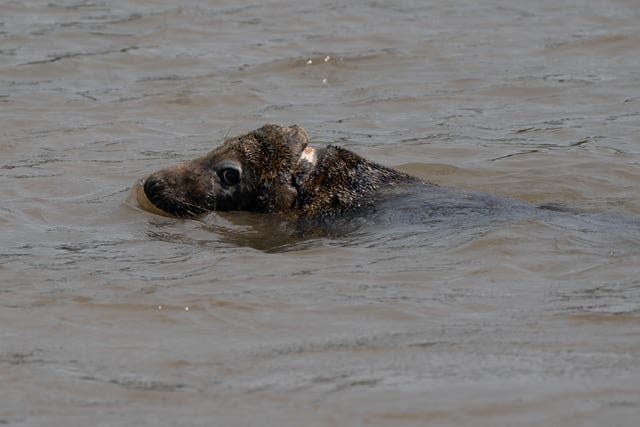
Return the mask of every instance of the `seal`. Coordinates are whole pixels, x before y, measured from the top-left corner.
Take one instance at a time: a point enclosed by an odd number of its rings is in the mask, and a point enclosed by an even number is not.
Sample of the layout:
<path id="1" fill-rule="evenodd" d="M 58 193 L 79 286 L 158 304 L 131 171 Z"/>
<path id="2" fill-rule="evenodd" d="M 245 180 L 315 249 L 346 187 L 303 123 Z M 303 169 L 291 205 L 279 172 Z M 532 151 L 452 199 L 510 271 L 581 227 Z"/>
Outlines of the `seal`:
<path id="1" fill-rule="evenodd" d="M 202 157 L 157 171 L 144 179 L 143 190 L 149 202 L 163 212 L 176 217 L 194 217 L 213 211 L 248 211 L 270 213 L 280 212 L 309 218 L 335 216 L 364 209 L 397 188 L 415 185 L 429 185 L 418 178 L 372 162 L 346 149 L 332 145 L 322 148 L 310 147 L 308 134 L 302 127 L 295 125 L 284 127 L 268 124 L 256 130 L 227 140 L 220 146 Z"/>

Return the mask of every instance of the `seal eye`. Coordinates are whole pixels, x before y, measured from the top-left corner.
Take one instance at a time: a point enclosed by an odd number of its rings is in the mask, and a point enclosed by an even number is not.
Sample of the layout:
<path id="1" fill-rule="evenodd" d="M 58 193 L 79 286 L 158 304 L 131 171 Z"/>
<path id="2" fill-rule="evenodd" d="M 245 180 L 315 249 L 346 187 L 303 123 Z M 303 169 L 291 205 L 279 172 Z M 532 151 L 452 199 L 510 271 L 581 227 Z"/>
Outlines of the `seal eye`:
<path id="1" fill-rule="evenodd" d="M 240 181 L 240 170 L 233 168 L 225 168 L 218 172 L 218 175 L 223 185 L 237 185 Z"/>

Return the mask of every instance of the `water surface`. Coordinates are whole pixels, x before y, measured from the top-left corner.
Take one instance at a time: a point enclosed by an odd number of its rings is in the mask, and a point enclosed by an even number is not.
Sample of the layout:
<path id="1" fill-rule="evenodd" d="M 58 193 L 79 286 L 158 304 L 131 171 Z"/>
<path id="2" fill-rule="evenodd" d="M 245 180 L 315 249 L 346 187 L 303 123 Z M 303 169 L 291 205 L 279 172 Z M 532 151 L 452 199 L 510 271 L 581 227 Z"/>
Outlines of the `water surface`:
<path id="1" fill-rule="evenodd" d="M 640 410 L 640 234 L 636 225 L 640 212 L 640 9 L 635 1 L 464 1 L 336 2 L 64 1 L 23 0 L 0 3 L 0 425 L 144 425 L 199 426 L 222 425 L 340 425 L 633 426 Z M 322 235 L 284 242 L 267 219 L 254 215 L 213 215 L 202 221 L 169 219 L 141 210 L 129 197 L 134 182 L 156 169 L 204 154 L 228 136 L 254 129 L 265 123 L 300 124 L 308 130 L 314 144 L 338 143 L 371 159 L 465 191 L 482 191 L 537 204 L 561 204 L 588 215 L 553 217 L 511 216 L 457 233 L 455 226 L 397 228 L 372 225 L 344 235 Z"/>

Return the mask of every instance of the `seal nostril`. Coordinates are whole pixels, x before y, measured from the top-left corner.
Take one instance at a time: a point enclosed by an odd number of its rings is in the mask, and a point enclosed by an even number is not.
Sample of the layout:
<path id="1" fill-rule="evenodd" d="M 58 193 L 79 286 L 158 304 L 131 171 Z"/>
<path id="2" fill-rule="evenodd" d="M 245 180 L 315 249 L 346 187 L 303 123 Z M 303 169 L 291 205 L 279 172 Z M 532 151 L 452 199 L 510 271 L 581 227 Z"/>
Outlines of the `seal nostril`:
<path id="1" fill-rule="evenodd" d="M 145 180 L 143 187 L 144 192 L 147 197 L 153 204 L 157 204 L 159 197 L 160 199 L 161 187 L 161 182 L 157 179 L 152 176 Z"/>
<path id="2" fill-rule="evenodd" d="M 144 181 L 143 187 L 145 195 L 149 198 L 151 198 L 152 193 L 155 186 L 157 182 L 150 177 Z"/>

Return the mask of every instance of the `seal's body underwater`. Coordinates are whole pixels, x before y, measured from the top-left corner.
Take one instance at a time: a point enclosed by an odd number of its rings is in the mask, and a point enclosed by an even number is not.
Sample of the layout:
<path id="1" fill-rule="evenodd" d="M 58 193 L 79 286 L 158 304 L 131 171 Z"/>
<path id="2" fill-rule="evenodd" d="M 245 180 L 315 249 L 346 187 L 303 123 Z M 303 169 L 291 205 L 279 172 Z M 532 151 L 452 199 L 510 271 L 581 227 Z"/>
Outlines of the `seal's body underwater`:
<path id="1" fill-rule="evenodd" d="M 352 152 L 336 146 L 314 149 L 308 145 L 308 134 L 299 126 L 282 127 L 275 125 L 266 125 L 259 129 L 228 140 L 205 156 L 157 171 L 149 176 L 137 190 L 139 204 L 153 212 L 180 217 L 196 217 L 212 211 L 244 211 L 270 213 L 259 221 L 248 220 L 260 235 L 257 243 L 249 245 L 262 249 L 286 247 L 297 237 L 346 235 L 357 230 L 356 236 L 368 245 L 367 236 L 386 245 L 410 242 L 418 247 L 425 245 L 454 245 L 464 243 L 484 234 L 499 224 L 525 220 L 541 221 L 559 230 L 571 229 L 581 233 L 588 232 L 610 235 L 640 231 L 640 220 L 616 215 L 583 213 L 554 205 L 537 206 L 498 195 L 462 190 L 430 184 L 410 175 L 371 162 Z M 246 244 L 246 235 L 224 229 L 222 234 L 239 244 Z M 242 215 L 233 215 L 233 219 L 248 218 Z"/>
<path id="2" fill-rule="evenodd" d="M 297 126 L 283 127 L 275 125 L 265 125 L 259 129 L 228 140 L 205 156 L 155 172 L 146 179 L 143 186 L 145 195 L 154 206 L 173 216 L 186 217 L 196 216 L 211 211 L 249 211 L 270 213 L 283 212 L 311 218 L 337 215 L 358 210 L 372 205 L 386 192 L 395 188 L 416 185 L 428 185 L 416 177 L 373 163 L 350 151 L 336 146 L 314 149 L 308 145 L 308 135 L 302 127 Z"/>

